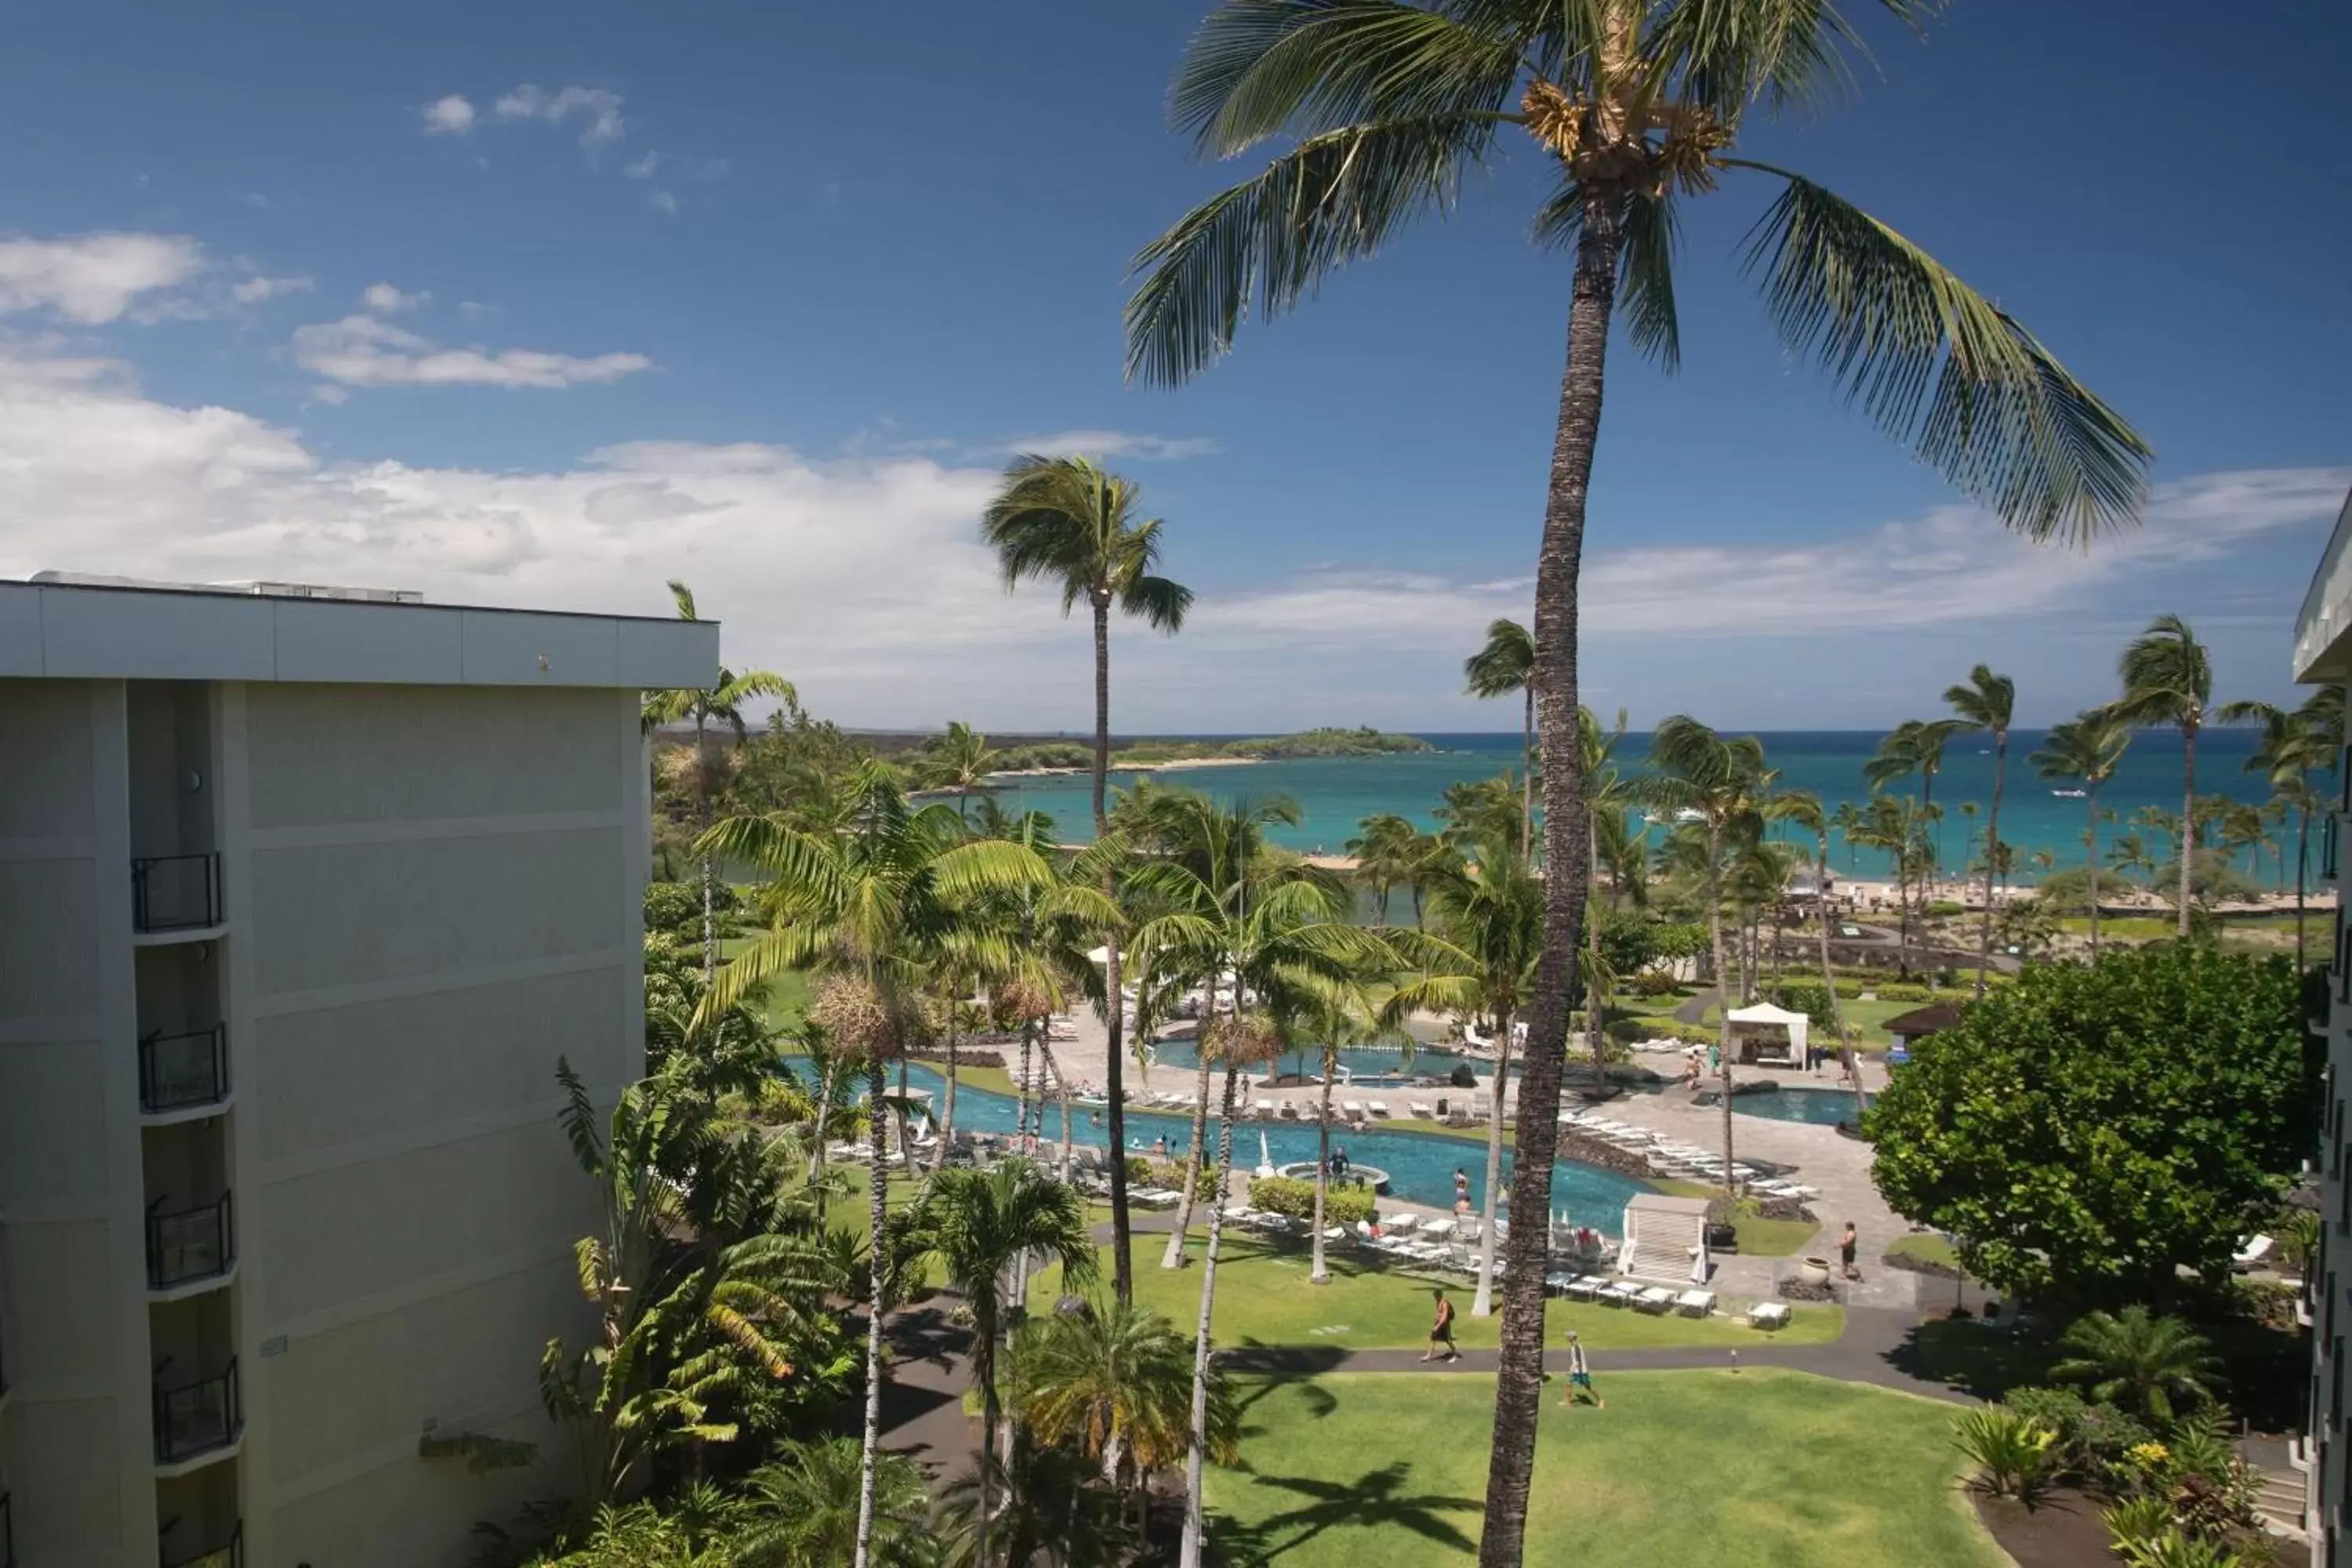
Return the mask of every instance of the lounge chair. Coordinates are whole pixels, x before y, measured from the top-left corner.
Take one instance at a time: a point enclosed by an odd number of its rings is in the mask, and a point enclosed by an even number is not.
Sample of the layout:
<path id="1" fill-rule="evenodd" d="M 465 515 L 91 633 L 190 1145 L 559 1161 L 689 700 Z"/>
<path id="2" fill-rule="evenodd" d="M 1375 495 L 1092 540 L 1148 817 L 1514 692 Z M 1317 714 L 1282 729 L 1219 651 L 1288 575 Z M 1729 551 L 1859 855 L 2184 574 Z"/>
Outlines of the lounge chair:
<path id="1" fill-rule="evenodd" d="M 1650 1287 L 1641 1290 L 1634 1304 L 1643 1310 L 1654 1313 L 1664 1313 L 1675 1304 L 1676 1297 L 1675 1292 L 1660 1287 Z"/>
<path id="2" fill-rule="evenodd" d="M 1269 1098 L 1261 1098 L 1255 1101 L 1254 1108 L 1255 1115 L 1262 1119 L 1271 1119 L 1275 1113 L 1275 1101 Z"/>
<path id="3" fill-rule="evenodd" d="M 1407 1103 L 1412 1116 L 1417 1119 L 1433 1121 L 1437 1119 L 1433 1106 L 1427 1102 L 1413 1100 Z"/>
<path id="4" fill-rule="evenodd" d="M 1376 1119 L 1390 1119 L 1391 1112 L 1385 1100 L 1371 1100 L 1365 1102 L 1366 1110 L 1370 1116 Z"/>
<path id="5" fill-rule="evenodd" d="M 1750 1326 L 1761 1329 L 1775 1330 L 1787 1326 L 1791 1319 L 1791 1309 L 1787 1303 L 1776 1301 L 1764 1301 L 1753 1304 L 1747 1316 Z"/>
<path id="6" fill-rule="evenodd" d="M 1582 1275 L 1570 1279 L 1564 1292 L 1570 1300 L 1595 1300 L 1609 1283 L 1605 1277 L 1594 1275 Z"/>
<path id="7" fill-rule="evenodd" d="M 1596 1300 L 1621 1307 L 1640 1300 L 1643 1288 L 1628 1279 L 1620 1279 L 1612 1281 L 1606 1287 L 1596 1293 Z"/>
<path id="8" fill-rule="evenodd" d="M 1299 1107 L 1294 1102 L 1286 1100 L 1280 1102 L 1276 1110 L 1276 1119 L 1281 1120 L 1297 1120 L 1299 1114 Z"/>
<path id="9" fill-rule="evenodd" d="M 1363 1115 L 1362 1102 L 1350 1100 L 1342 1102 L 1342 1110 L 1347 1118 L 1351 1121 L 1360 1120 Z"/>
<path id="10" fill-rule="evenodd" d="M 1675 1307 L 1682 1314 L 1701 1318 L 1708 1317 L 1712 1312 L 1716 1299 L 1715 1292 L 1702 1289 L 1694 1289 L 1682 1292 L 1675 1300 Z"/>

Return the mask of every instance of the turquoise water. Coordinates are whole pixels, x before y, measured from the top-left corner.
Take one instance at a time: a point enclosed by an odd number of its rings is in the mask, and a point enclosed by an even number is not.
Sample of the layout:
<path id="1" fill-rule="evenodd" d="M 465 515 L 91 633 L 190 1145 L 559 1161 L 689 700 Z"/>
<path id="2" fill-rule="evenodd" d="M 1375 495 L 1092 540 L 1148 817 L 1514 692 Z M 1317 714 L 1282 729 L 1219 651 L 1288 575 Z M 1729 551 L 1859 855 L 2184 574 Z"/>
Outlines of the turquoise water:
<path id="1" fill-rule="evenodd" d="M 1734 1112 L 1779 1121 L 1832 1126 L 1855 1120 L 1854 1095 L 1843 1089 L 1783 1088 L 1772 1092 L 1734 1096 Z"/>
<path id="2" fill-rule="evenodd" d="M 1401 1050 L 1345 1047 L 1336 1054 L 1341 1067 L 1360 1079 L 1427 1076 L 1444 1079 L 1457 1063 L 1472 1059 L 1458 1052 L 1425 1046 L 1416 1050 L 1410 1068 L 1403 1065 Z M 1188 1073 L 1198 1068 L 1197 1046 L 1190 1040 L 1167 1040 L 1153 1046 L 1155 1067 L 1181 1069 Z M 1310 1048 L 1279 1057 L 1270 1067 L 1275 1075 L 1320 1075 L 1322 1054 L 1319 1048 Z M 1491 1078 L 1491 1067 L 1481 1062 L 1476 1068 L 1482 1078 Z"/>
<path id="3" fill-rule="evenodd" d="M 1373 1128 L 1360 1133 L 1333 1131 L 1333 1146 L 1345 1149 L 1354 1163 L 1389 1171 L 1393 1195 L 1441 1208 L 1451 1205 L 1456 1169 L 1468 1175 L 1473 1205 L 1483 1205 L 1485 1145 L 1432 1134 Z M 1555 1165 L 1551 1206 L 1567 1211 L 1576 1223 L 1616 1237 L 1625 1203 L 1647 1185 L 1598 1167 L 1563 1160 Z M 1318 1159 L 1319 1130 L 1291 1123 L 1237 1124 L 1234 1139 L 1235 1166 L 1253 1170 L 1259 1161 L 1259 1134 L 1275 1165 Z M 1011 1133 L 1016 1120 L 1016 1103 L 1011 1097 L 959 1084 L 956 1109 L 957 1130 Z M 1129 1152 L 1150 1153 L 1156 1139 L 1165 1135 L 1171 1157 L 1181 1158 L 1189 1148 L 1190 1117 L 1129 1110 L 1125 1119 Z M 1106 1135 L 1083 1107 L 1073 1107 L 1073 1137 L 1077 1143 L 1101 1145 Z M 936 1108 L 944 1081 L 937 1072 L 919 1064 L 908 1065 L 908 1089 L 930 1091 Z M 1050 1106 L 1045 1121 L 1048 1137 L 1059 1137 L 1059 1106 Z M 1507 1142 L 1503 1160 L 1504 1181 L 1508 1183 L 1513 1155 Z M 1213 1152 L 1217 1133 L 1213 1118 L 1209 1136 Z"/>
<path id="4" fill-rule="evenodd" d="M 1377 757 L 1282 760 L 1244 766 L 1159 773 L 1158 782 L 1184 785 L 1225 800 L 1286 795 L 1303 810 L 1300 827 L 1274 829 L 1275 839 L 1297 849 L 1340 854 L 1364 817 L 1391 811 L 1432 829 L 1439 825 L 1432 814 L 1447 784 L 1519 767 L 1517 734 L 1446 733 L 1426 735 L 1440 752 Z M 2018 849 L 2018 880 L 2032 881 L 2031 852 L 2048 849 L 2062 867 L 2082 863 L 2086 802 L 2053 797 L 2053 787 L 2072 787 L 2071 781 L 2042 781 L 2027 760 L 2047 731 L 2022 730 L 2011 732 L 2000 836 Z M 1783 788 L 1814 791 L 1832 813 L 1840 803 L 1869 798 L 1861 770 L 1881 739 L 1878 731 L 1766 731 L 1759 734 Z M 2116 811 L 2123 823 L 2099 828 L 2102 854 L 2138 807 L 2154 805 L 2177 813 L 2181 800 L 2181 742 L 2176 731 L 2138 731 L 2116 776 L 2102 789 L 2099 805 Z M 1983 824 L 1962 814 L 1961 802 L 1990 803 L 1994 765 L 1989 742 L 1966 735 L 1951 742 L 1934 794 L 1946 814 L 1941 828 L 1940 863 L 1955 868 L 1966 862 L 1968 837 Z M 1045 811 L 1066 839 L 1091 837 L 1089 786 L 1082 775 L 1008 780 L 997 793 L 1007 809 Z M 2270 793 L 2260 776 L 2243 772 L 2253 731 L 2211 730 L 2200 736 L 2198 792 L 2261 803 Z M 1881 852 L 1847 847 L 1832 836 L 1832 867 L 1844 875 L 1884 877 L 1887 861 Z M 1634 770 L 1646 752 L 1647 735 L 1629 734 L 1618 750 L 1621 766 Z M 2277 884 L 2281 868 L 2266 850 L 2252 872 L 2267 884 Z M 1409 919 L 1410 908 L 1399 893 L 1393 918 Z M 1114 773 L 1113 787 L 1127 787 L 1138 774 Z M 2287 837 L 2288 877 L 2294 858 L 2290 826 Z M 2162 859 L 2167 847 L 2151 841 L 2149 850 Z"/>

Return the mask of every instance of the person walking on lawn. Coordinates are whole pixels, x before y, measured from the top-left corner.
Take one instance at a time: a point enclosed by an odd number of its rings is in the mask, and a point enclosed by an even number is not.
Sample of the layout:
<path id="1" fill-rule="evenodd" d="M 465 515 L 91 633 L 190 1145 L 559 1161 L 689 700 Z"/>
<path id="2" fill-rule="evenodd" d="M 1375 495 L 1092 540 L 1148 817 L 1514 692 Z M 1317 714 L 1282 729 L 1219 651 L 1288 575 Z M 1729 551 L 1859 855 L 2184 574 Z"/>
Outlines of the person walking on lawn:
<path id="1" fill-rule="evenodd" d="M 1447 1362 L 1459 1361 L 1460 1353 L 1454 1339 L 1453 1328 L 1454 1310 L 1444 1289 L 1439 1288 L 1432 1290 L 1435 1304 L 1429 1350 L 1421 1359 L 1424 1363 L 1437 1359 L 1440 1344 L 1444 1346 Z"/>
<path id="2" fill-rule="evenodd" d="M 1564 1407 L 1573 1405 L 1579 1389 L 1591 1400 L 1596 1408 L 1605 1408 L 1605 1402 L 1599 1397 L 1594 1387 L 1589 1365 L 1577 1331 L 1572 1330 L 1568 1333 L 1569 1350 L 1569 1369 L 1561 1403 Z"/>

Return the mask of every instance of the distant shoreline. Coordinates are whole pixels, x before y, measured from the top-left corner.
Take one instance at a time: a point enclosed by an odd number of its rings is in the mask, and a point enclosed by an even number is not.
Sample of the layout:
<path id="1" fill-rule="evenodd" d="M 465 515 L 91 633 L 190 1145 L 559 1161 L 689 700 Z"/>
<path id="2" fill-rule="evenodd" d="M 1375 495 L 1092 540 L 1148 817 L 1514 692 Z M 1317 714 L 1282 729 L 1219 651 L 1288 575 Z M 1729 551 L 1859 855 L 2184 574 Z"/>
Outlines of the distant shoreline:
<path id="1" fill-rule="evenodd" d="M 1205 756 L 1139 763 L 1121 763 L 1114 760 L 1108 770 L 1111 773 L 1149 773 L 1186 769 L 1256 765 L 1268 759 L 1255 757 L 1223 757 Z M 1089 767 L 1074 766 L 1070 767 L 1038 767 L 994 772 L 984 776 L 989 779 L 1085 775 L 1092 772 Z"/>

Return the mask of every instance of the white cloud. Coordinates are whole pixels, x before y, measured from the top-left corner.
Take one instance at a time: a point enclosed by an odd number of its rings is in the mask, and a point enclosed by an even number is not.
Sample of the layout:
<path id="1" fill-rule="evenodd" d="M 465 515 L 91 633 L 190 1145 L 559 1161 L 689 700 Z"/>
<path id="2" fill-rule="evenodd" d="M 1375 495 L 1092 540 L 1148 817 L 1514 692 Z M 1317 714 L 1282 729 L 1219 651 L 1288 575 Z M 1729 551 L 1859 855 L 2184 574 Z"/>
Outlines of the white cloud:
<path id="1" fill-rule="evenodd" d="M 583 357 L 527 350 L 444 349 L 414 332 L 372 315 L 352 315 L 334 322 L 303 326 L 293 334 L 294 359 L 302 367 L 332 382 L 352 386 L 473 384 L 517 388 L 561 388 L 578 384 L 608 383 L 650 367 L 651 361 L 642 354 L 619 353 Z"/>
<path id="2" fill-rule="evenodd" d="M 665 190 L 653 192 L 649 198 L 650 204 L 657 210 L 670 216 L 676 216 L 679 209 L 679 203 L 673 193 Z"/>
<path id="3" fill-rule="evenodd" d="M 658 152 L 649 150 L 640 157 L 623 165 L 622 172 L 625 177 L 640 180 L 650 178 L 661 163 L 661 156 Z"/>
<path id="4" fill-rule="evenodd" d="M 536 120 L 558 125 L 576 118 L 584 121 L 581 141 L 591 145 L 618 141 L 625 132 L 621 96 L 605 89 L 570 85 L 551 92 L 534 84 L 524 84 L 497 99 L 494 110 L 502 121 Z"/>
<path id="5" fill-rule="evenodd" d="M 462 95 L 449 94 L 425 106 L 421 112 L 425 131 L 429 134 L 466 135 L 474 128 L 478 116 L 473 104 Z"/>
<path id="6" fill-rule="evenodd" d="M 431 299 L 429 292 L 404 292 L 389 282 L 378 282 L 368 287 L 361 296 L 362 304 L 368 310 L 381 313 L 394 313 L 416 308 Z"/>
<path id="7" fill-rule="evenodd" d="M 308 275 L 275 277 L 256 274 L 241 280 L 230 287 L 230 296 L 237 304 L 251 305 L 296 293 L 309 293 L 315 289 L 315 280 Z"/>
<path id="8" fill-rule="evenodd" d="M 99 324 L 117 321 L 153 296 L 191 280 L 205 268 L 202 247 L 188 237 L 132 233 L 102 233 L 59 239 L 0 239 L 0 312 L 46 310 L 78 324 Z"/>
<path id="9" fill-rule="evenodd" d="M 1127 457 L 1142 460 L 1176 459 L 1213 454 L 1221 449 L 1213 440 L 1198 437 L 1170 437 L 1157 435 L 1095 429 L 1023 437 L 1004 444 L 1001 450 L 1006 454 L 1037 454 L 1050 457 L 1084 456 L 1094 458 Z"/>
<path id="10" fill-rule="evenodd" d="M 457 307 L 460 314 L 470 320 L 486 320 L 500 313 L 499 307 L 480 301 L 461 300 Z"/>

